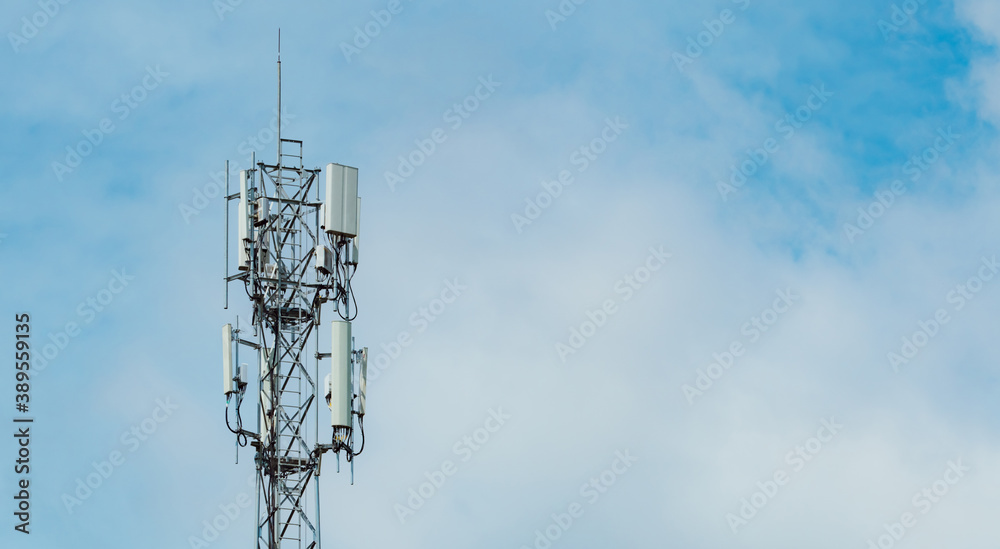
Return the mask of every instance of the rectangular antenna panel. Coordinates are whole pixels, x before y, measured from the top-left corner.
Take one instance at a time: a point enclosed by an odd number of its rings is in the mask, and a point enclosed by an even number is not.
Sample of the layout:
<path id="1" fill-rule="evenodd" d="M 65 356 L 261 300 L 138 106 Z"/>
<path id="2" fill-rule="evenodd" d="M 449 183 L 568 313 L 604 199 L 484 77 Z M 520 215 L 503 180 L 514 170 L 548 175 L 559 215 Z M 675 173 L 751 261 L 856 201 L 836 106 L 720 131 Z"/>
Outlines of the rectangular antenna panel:
<path id="1" fill-rule="evenodd" d="M 354 239 L 350 245 L 348 251 L 347 264 L 352 265 L 357 265 L 359 261 L 359 250 L 357 244 L 357 239 Z"/>
<path id="2" fill-rule="evenodd" d="M 366 409 L 367 372 L 368 348 L 364 347 L 361 353 L 361 362 L 360 371 L 359 390 L 358 395 L 359 399 L 358 412 L 358 416 L 364 416 Z"/>
<path id="3" fill-rule="evenodd" d="M 326 215 L 325 228 L 326 232 L 348 237 L 355 237 L 358 232 L 357 202 L 358 198 L 358 172 L 356 168 L 331 163 L 326 166 Z"/>
<path id="4" fill-rule="evenodd" d="M 350 253 L 350 258 L 349 263 L 355 265 L 359 264 L 359 250 L 360 226 L 361 204 L 361 198 L 358 196 L 357 205 L 357 231 L 355 237 L 353 238 L 351 247 L 349 251 Z"/>
<path id="5" fill-rule="evenodd" d="M 228 395 L 234 392 L 233 383 L 233 359 L 232 336 L 232 324 L 225 324 L 222 332 L 223 340 L 223 380 L 224 394 Z"/>
<path id="6" fill-rule="evenodd" d="M 240 196 L 237 215 L 238 221 L 238 260 L 237 265 L 240 270 L 245 270 L 249 269 L 249 259 L 247 251 L 247 244 L 249 240 L 249 232 L 248 228 L 249 216 L 249 206 L 247 180 L 247 174 L 246 170 L 240 170 Z"/>
<path id="7" fill-rule="evenodd" d="M 268 413 L 271 408 L 271 387 L 270 382 L 274 380 L 268 379 L 268 377 L 271 373 L 273 354 L 273 348 L 266 351 L 262 346 L 259 351 L 260 377 L 260 424 L 259 422 L 261 440 L 263 444 L 267 445 L 270 440 L 269 436 L 271 429 L 271 415 Z"/>
<path id="8" fill-rule="evenodd" d="M 332 414 L 331 421 L 333 427 L 352 427 L 352 402 L 353 398 L 352 375 L 352 348 L 351 323 L 344 321 L 332 321 L 331 353 L 331 404 Z"/>

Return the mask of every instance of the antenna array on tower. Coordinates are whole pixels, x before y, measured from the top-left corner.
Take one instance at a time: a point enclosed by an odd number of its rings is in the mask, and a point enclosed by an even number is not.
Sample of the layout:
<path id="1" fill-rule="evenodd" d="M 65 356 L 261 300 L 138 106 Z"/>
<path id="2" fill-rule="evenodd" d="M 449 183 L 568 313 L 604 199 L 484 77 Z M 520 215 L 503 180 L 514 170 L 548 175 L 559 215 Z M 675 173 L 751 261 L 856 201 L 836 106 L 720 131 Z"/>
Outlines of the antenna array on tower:
<path id="1" fill-rule="evenodd" d="M 329 451 L 335 453 L 339 467 L 341 453 L 350 464 L 353 484 L 353 460 L 363 450 L 367 367 L 367 348 L 355 349 L 351 328 L 358 311 L 352 283 L 358 264 L 359 205 L 357 168 L 331 163 L 326 166 L 324 200 L 320 200 L 320 169 L 304 168 L 302 141 L 281 138 L 279 121 L 277 159 L 274 164 L 252 161 L 251 169 L 240 171 L 239 191 L 230 195 L 227 162 L 226 222 L 226 309 L 230 283 L 242 283 L 252 308 L 251 326 L 223 326 L 223 388 L 226 398 L 226 422 L 239 447 L 253 446 L 258 500 L 257 540 L 258 549 L 316 549 L 320 548 L 319 485 L 312 480 L 320 474 L 322 456 Z M 256 372 L 257 431 L 244 428 L 241 409 L 250 383 L 247 379 L 249 371 Z M 232 200 L 237 202 L 236 272 L 229 272 L 229 216 Z M 317 334 L 324 308 L 338 317 L 330 322 L 331 352 L 320 353 Z M 329 442 L 320 442 L 319 395 L 323 396 L 331 413 Z M 279 34 L 278 81 L 278 117 L 281 111 L 281 70 Z M 320 370 L 321 359 L 330 359 L 328 374 Z M 258 363 L 254 370 L 240 360 Z M 360 449 L 355 442 L 355 433 L 360 431 Z"/>

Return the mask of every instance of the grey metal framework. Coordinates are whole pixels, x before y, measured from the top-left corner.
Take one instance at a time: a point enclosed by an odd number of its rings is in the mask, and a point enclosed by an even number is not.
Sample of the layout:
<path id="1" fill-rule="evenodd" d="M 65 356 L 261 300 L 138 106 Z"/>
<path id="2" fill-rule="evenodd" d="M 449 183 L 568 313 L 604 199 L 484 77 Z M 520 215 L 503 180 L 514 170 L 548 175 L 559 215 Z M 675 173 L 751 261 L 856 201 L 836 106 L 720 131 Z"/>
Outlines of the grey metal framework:
<path id="1" fill-rule="evenodd" d="M 236 243 L 245 248 L 249 268 L 227 279 L 243 282 L 253 307 L 253 341 L 239 340 L 242 344 L 258 349 L 258 425 L 256 433 L 241 431 L 252 438 L 251 445 L 256 449 L 257 487 L 258 498 L 257 547 L 265 549 L 312 549 L 319 546 L 319 490 L 316 482 L 311 493 L 309 484 L 318 473 L 321 454 L 331 446 L 318 444 L 319 345 L 309 361 L 308 345 L 320 320 L 321 292 L 332 289 L 311 266 L 315 248 L 326 235 L 319 229 L 319 197 L 308 198 L 314 188 L 318 191 L 318 169 L 305 169 L 302 163 L 302 142 L 282 138 L 278 164 L 259 163 L 246 173 L 249 207 L 248 239 Z M 295 147 L 297 154 L 284 154 L 284 148 Z M 240 198 L 238 192 L 229 199 Z"/>
<path id="2" fill-rule="evenodd" d="M 314 327 L 319 323 L 318 281 L 306 282 L 314 272 L 309 261 L 318 242 L 318 200 L 310 203 L 307 198 L 320 170 L 305 170 L 302 165 L 302 143 L 282 139 L 281 144 L 298 144 L 297 165 L 287 166 L 290 155 L 284 155 L 280 146 L 277 165 L 257 164 L 254 203 L 258 203 L 253 242 L 248 252 L 252 267 L 249 286 L 254 304 L 254 322 L 261 336 L 263 362 L 260 369 L 260 439 L 256 441 L 258 476 L 258 546 L 269 548 L 304 547 L 309 549 L 318 544 L 318 482 L 313 507 L 316 516 L 310 521 L 307 486 L 319 467 L 314 438 L 309 441 L 307 420 L 318 395 L 318 365 L 311 376 L 307 368 L 306 346 Z M 260 210 L 265 201 L 276 213 Z"/>
<path id="3" fill-rule="evenodd" d="M 237 215 L 248 215 L 246 236 L 235 243 L 245 251 L 247 263 L 231 274 L 229 264 L 229 201 L 241 199 L 241 192 L 230 194 L 227 163 L 226 220 L 226 308 L 230 282 L 242 282 L 253 309 L 252 336 L 242 337 L 239 325 L 234 332 L 238 355 L 240 345 L 256 350 L 258 367 L 257 432 L 243 429 L 239 409 L 247 383 L 241 380 L 235 403 L 237 443 L 242 447 L 249 441 L 255 452 L 257 499 L 257 549 L 319 549 L 320 539 L 318 478 L 321 458 L 327 450 L 346 452 L 348 460 L 353 460 L 353 428 L 334 436 L 330 444 L 319 444 L 320 360 L 331 355 L 320 353 L 315 331 L 320 325 L 321 304 L 332 301 L 339 316 L 350 321 L 352 296 L 347 261 L 347 240 L 328 235 L 321 227 L 320 170 L 304 168 L 302 141 L 281 138 L 280 53 L 278 63 L 278 107 L 277 162 L 272 165 L 254 161 L 254 168 L 245 171 L 246 208 Z M 316 246 L 327 246 L 337 259 L 337 273 L 315 269 Z M 312 355 L 308 351 L 311 340 L 314 345 Z M 231 412 L 227 403 L 227 426 Z M 352 358 L 362 356 L 352 350 Z"/>

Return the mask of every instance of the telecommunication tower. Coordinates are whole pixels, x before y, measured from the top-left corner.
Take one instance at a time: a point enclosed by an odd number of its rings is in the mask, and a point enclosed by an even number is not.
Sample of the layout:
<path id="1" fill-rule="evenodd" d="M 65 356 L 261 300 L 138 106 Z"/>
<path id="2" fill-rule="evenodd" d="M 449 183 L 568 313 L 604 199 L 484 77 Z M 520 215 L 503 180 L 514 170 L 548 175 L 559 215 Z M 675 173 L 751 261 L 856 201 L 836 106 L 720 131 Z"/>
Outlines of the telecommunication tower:
<path id="1" fill-rule="evenodd" d="M 338 472 L 341 452 L 349 463 L 353 482 L 353 459 L 363 450 L 367 365 L 367 348 L 355 349 L 350 325 L 358 313 L 351 282 L 358 265 L 358 234 L 361 201 L 358 195 L 358 169 L 331 163 L 325 169 L 325 197 L 320 198 L 321 170 L 304 168 L 302 141 L 281 138 L 281 70 L 279 33 L 277 74 L 278 86 L 277 163 L 257 162 L 255 152 L 249 169 L 240 171 L 238 191 L 230 194 L 227 161 L 225 308 L 229 307 L 229 284 L 242 283 L 253 310 L 250 327 L 228 324 L 223 327 L 223 387 L 226 398 L 226 422 L 240 448 L 250 444 L 255 450 L 257 501 L 257 549 L 320 549 L 319 477 L 323 454 L 329 451 L 336 455 Z M 241 410 L 252 377 L 256 379 L 257 431 L 244 428 Z M 322 327 L 321 312 L 325 309 L 337 317 L 327 324 L 331 337 L 329 354 L 320 352 L 317 330 Z M 236 200 L 236 271 L 230 271 L 230 203 Z M 321 429 L 319 398 L 323 397 L 331 412 L 331 430 Z M 329 370 L 321 370 L 322 359 L 330 359 Z M 355 431 L 360 431 L 360 449 L 355 443 Z"/>

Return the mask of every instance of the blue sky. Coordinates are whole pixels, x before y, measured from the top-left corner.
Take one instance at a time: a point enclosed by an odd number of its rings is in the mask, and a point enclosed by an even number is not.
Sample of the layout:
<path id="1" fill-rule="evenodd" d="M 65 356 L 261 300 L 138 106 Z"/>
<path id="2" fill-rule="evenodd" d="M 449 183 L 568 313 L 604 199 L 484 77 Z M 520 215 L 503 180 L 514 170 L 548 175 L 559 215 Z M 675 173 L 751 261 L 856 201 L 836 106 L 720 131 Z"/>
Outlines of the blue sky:
<path id="1" fill-rule="evenodd" d="M 6 85 L 0 88 L 0 151 L 5 173 L 0 188 L 0 329 L 13 334 L 15 312 L 30 311 L 35 342 L 59 341 L 69 321 L 81 329 L 32 381 L 32 535 L 17 534 L 8 511 L 0 537 L 4 547 L 189 547 L 221 510 L 247 494 L 252 455 L 244 450 L 237 466 L 218 388 L 219 326 L 248 311 L 235 291 L 231 311 L 222 310 L 223 206 L 219 197 L 201 198 L 226 162 L 245 168 L 254 135 L 258 160 L 273 161 L 276 146 L 265 138 L 275 113 L 275 35 L 281 27 L 286 137 L 305 140 L 305 164 L 343 163 L 359 167 L 364 206 L 355 337 L 374 351 L 406 331 L 414 340 L 369 385 L 366 452 L 358 459 L 355 482 L 323 471 L 323 541 L 337 547 L 538 547 L 537 534 L 556 524 L 558 547 L 866 547 L 870 546 L 993 548 L 1000 443 L 993 259 L 1000 251 L 997 184 L 1000 8 L 986 0 L 835 3 L 751 0 L 703 2 L 516 1 L 488 4 L 402 0 L 388 24 L 372 22 L 389 0 L 277 7 L 249 0 L 220 13 L 211 0 L 130 4 L 70 1 L 43 18 L 45 2 L 15 0 L 0 7 Z M 459 469 L 412 515 L 400 520 L 397 509 L 447 459 Z M 63 498 L 115 450 L 125 458 L 89 497 L 68 511 Z M 466 461 L 453 449 L 500 408 L 511 418 Z M 253 538 L 252 511 L 246 508 L 208 547 L 246 547 Z M 400 183 L 387 176 L 439 128 L 444 140 Z M 468 287 L 424 328 L 410 321 L 451 283 Z M 615 466 L 626 451 L 636 459 L 596 499 L 580 487 Z M 577 350 L 572 339 L 610 300 L 612 311 Z M 136 445 L 126 434 L 156 414 L 156 432 Z M 754 173 L 730 193 L 719 190 L 749 160 Z M 349 56 L 343 52 L 367 24 L 378 33 Z M 680 69 L 676 60 L 701 33 L 702 51 Z M 552 521 L 575 503 L 583 512 L 567 528 Z M 769 497 L 748 519 L 739 513 L 758 491 Z M 795 448 L 823 443 L 798 470 Z M 68 149 L 86 150 L 77 166 L 63 171 Z M 918 494 L 935 486 L 948 492 L 932 503 Z M 4 464 L 0 478 L 7 493 L 17 477 Z M 771 497 L 765 489 L 780 471 L 788 476 Z M 11 367 L 1 393 L 14 399 Z M 1 459 L 12 462 L 16 449 L 9 438 Z M 455 104 L 465 102 L 465 117 L 455 124 Z M 86 300 L 112 298 L 99 311 Z M 45 22 L 32 31 L 21 18 Z"/>

